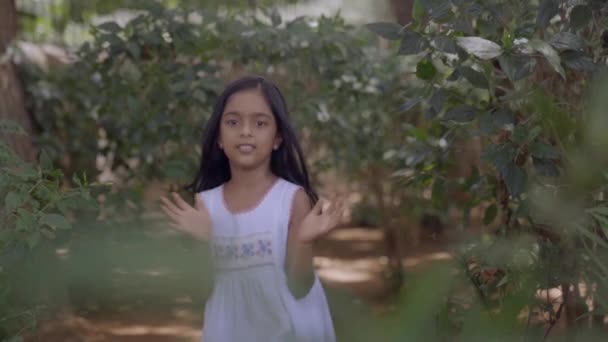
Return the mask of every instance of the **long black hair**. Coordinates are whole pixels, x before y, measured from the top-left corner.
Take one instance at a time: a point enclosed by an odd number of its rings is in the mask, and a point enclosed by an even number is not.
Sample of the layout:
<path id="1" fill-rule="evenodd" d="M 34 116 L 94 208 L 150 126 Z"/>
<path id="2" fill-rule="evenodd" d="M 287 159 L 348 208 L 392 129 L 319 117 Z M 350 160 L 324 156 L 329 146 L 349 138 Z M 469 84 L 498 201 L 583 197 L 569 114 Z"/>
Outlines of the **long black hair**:
<path id="1" fill-rule="evenodd" d="M 284 98 L 277 86 L 270 81 L 260 76 L 246 76 L 230 83 L 219 96 L 216 100 L 211 118 L 207 122 L 202 138 L 201 159 L 199 169 L 192 183 L 186 186 L 185 189 L 195 193 L 214 188 L 226 182 L 231 178 L 231 174 L 228 159 L 224 152 L 217 145 L 221 120 L 227 100 L 234 94 L 244 90 L 260 88 L 262 93 L 270 108 L 277 123 L 277 131 L 282 138 L 282 142 L 277 150 L 273 150 L 270 164 L 271 172 L 275 175 L 300 186 L 305 190 L 312 204 L 318 200 L 318 196 L 311 186 L 301 147 L 292 128 L 286 103 Z"/>

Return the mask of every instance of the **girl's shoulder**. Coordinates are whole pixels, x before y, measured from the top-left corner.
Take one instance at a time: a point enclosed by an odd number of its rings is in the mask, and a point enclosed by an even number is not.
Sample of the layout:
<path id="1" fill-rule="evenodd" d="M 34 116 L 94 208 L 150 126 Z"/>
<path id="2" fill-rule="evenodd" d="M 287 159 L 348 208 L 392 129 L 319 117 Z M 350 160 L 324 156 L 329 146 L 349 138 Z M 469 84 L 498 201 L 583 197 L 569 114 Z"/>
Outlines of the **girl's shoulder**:
<path id="1" fill-rule="evenodd" d="M 285 179 L 281 177 L 277 180 L 282 183 L 283 188 L 287 190 L 289 192 L 296 191 L 301 188 L 303 188 L 301 186 L 297 184 Z"/>
<path id="2" fill-rule="evenodd" d="M 210 189 L 205 190 L 197 192 L 196 195 L 204 199 L 208 198 L 218 193 L 219 193 L 219 191 L 223 185 L 224 184 L 221 184 L 217 186 Z"/>

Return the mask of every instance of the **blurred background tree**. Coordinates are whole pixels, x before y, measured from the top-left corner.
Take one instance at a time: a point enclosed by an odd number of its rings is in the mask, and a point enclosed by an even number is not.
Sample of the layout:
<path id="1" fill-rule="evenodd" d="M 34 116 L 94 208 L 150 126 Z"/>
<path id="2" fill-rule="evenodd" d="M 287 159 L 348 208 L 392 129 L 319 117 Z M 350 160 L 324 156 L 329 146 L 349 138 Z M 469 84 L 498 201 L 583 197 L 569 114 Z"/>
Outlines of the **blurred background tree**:
<path id="1" fill-rule="evenodd" d="M 66 276 L 67 306 L 108 310 L 122 303 L 110 294 L 123 291 L 128 301 L 149 300 L 160 293 L 174 291 L 203 300 L 200 264 L 191 261 L 204 259 L 203 249 L 166 236 L 156 209 L 156 197 L 189 181 L 199 157 L 198 140 L 214 99 L 225 82 L 248 72 L 268 75 L 284 89 L 321 193 L 348 192 L 353 209 L 344 229 L 357 225 L 381 234 L 383 243 L 358 253 L 380 254 L 383 275 L 378 296 L 386 314 L 355 317 L 353 308 L 341 301 L 337 310 L 348 315 L 338 332 L 349 340 L 390 339 L 429 340 L 543 339 L 550 335 L 589 339 L 605 337 L 607 258 L 606 153 L 605 84 L 607 9 L 605 1 L 517 0 L 382 1 L 229 1 L 2 1 L 0 47 L 6 52 L 0 72 L 9 90 L 0 93 L 0 114 L 14 122 L 3 124 L 6 140 L 0 196 L 4 201 L 1 259 L 6 263 L 4 284 L 32 284 L 8 254 L 33 255 L 40 241 L 72 257 L 58 267 L 77 273 Z M 451 259 L 438 268 L 404 277 L 404 256 L 425 248 L 448 250 Z M 149 297 L 121 277 L 127 273 L 139 281 L 152 260 L 162 260 L 164 277 Z M 28 291 L 25 285 L 5 295 L 13 310 L 4 317 L 14 317 Z M 1 335 L 21 334 L 22 326 L 12 321 Z M 188 274 L 186 286 L 167 280 L 177 273 Z M 112 185 L 102 189 L 85 179 Z M 76 205 L 96 200 L 98 207 Z M 75 228 L 54 232 L 56 225 Z M 14 138 L 30 142 L 24 149 Z M 43 302 L 32 297 L 28 306 Z M 62 202 L 64 196 L 82 199 Z"/>

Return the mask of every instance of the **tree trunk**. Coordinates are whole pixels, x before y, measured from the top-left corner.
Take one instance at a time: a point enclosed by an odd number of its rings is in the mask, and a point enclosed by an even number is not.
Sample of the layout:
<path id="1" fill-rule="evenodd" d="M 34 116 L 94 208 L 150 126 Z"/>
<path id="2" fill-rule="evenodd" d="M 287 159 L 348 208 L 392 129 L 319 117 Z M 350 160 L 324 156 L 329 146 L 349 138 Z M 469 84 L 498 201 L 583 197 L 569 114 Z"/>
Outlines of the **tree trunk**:
<path id="1" fill-rule="evenodd" d="M 36 157 L 36 152 L 33 146 L 31 139 L 32 128 L 31 119 L 25 109 L 23 89 L 21 83 L 17 77 L 14 65 L 8 60 L 4 61 L 0 58 L 0 120 L 11 120 L 19 124 L 28 134 L 23 136 L 7 133 L 1 133 L 0 138 L 11 146 L 20 157 L 26 161 L 34 161 Z M 17 34 L 18 20 L 15 4 L 15 0 L 0 0 L 0 57 L 4 56 L 8 46 Z"/>
<path id="2" fill-rule="evenodd" d="M 383 181 L 385 178 L 382 172 L 375 168 L 372 171 L 369 184 L 373 193 L 376 198 L 378 207 L 380 213 L 382 229 L 384 230 L 384 243 L 386 250 L 388 261 L 387 293 L 389 295 L 397 293 L 403 284 L 403 272 L 401 246 L 400 245 L 402 241 L 401 236 L 400 227 L 394 225 L 391 218 L 394 213 L 386 202 L 384 186 Z"/>
<path id="3" fill-rule="evenodd" d="M 391 0 L 391 4 L 394 13 L 397 20 L 401 25 L 405 25 L 411 22 L 412 18 L 413 10 L 413 6 L 414 0 Z"/>

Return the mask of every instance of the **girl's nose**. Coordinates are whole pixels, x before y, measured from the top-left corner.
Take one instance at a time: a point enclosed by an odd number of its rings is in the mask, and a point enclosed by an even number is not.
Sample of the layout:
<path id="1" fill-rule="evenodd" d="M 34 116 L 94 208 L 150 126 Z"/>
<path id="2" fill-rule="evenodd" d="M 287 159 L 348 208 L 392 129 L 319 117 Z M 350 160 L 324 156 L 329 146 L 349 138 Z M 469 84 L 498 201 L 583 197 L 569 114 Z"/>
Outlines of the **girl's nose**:
<path id="1" fill-rule="evenodd" d="M 247 121 L 246 120 L 242 126 L 241 135 L 244 136 L 251 136 L 251 124 Z"/>

